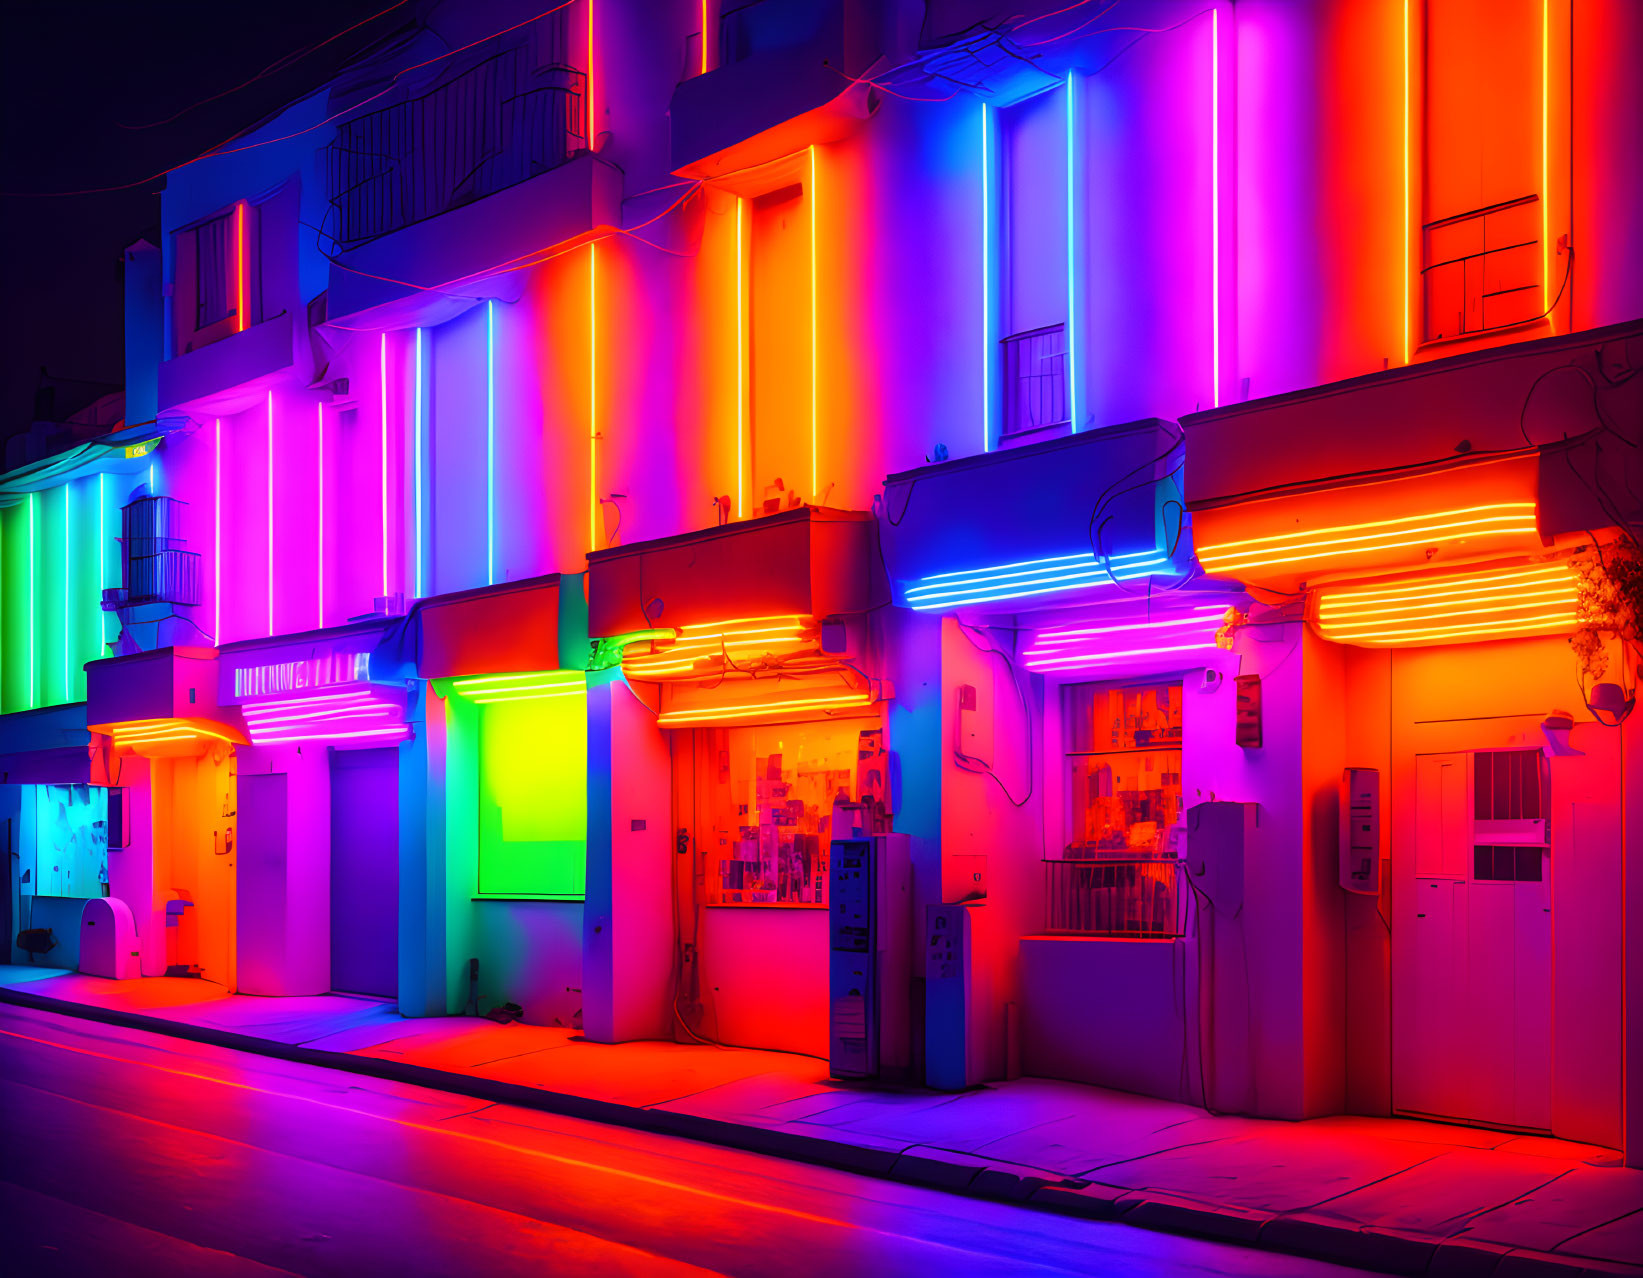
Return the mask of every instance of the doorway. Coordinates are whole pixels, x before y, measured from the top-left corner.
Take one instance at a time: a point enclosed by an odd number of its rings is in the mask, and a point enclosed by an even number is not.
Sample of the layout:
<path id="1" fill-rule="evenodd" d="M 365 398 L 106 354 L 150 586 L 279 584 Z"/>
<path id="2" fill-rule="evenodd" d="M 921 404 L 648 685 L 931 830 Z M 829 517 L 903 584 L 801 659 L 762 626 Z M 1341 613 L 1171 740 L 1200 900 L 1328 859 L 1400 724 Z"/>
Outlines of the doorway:
<path id="1" fill-rule="evenodd" d="M 396 998 L 398 982 L 398 750 L 391 747 L 360 750 L 333 750 L 330 757 L 331 809 L 331 988 L 336 991 Z"/>
<path id="2" fill-rule="evenodd" d="M 1395 906 L 1394 929 L 1406 929 L 1407 942 L 1393 947 L 1393 1109 L 1498 1127 L 1545 1131 L 1551 1129 L 1551 996 L 1552 884 L 1550 792 L 1546 757 L 1540 749 L 1505 749 L 1417 755 L 1412 890 Z"/>

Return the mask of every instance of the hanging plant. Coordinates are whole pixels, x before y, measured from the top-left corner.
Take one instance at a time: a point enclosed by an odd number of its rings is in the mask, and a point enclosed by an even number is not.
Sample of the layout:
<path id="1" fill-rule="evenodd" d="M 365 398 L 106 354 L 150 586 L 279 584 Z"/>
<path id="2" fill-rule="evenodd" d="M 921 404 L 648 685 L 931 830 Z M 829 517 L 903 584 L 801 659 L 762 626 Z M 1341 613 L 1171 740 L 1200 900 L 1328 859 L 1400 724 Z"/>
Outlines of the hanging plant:
<path id="1" fill-rule="evenodd" d="M 1570 561 L 1576 578 L 1576 606 L 1578 625 L 1568 642 L 1576 654 L 1583 683 L 1597 683 L 1608 671 L 1609 659 L 1605 640 L 1618 639 L 1623 645 L 1643 643 L 1643 558 L 1632 545 L 1622 543 L 1603 551 L 1599 549 Z"/>

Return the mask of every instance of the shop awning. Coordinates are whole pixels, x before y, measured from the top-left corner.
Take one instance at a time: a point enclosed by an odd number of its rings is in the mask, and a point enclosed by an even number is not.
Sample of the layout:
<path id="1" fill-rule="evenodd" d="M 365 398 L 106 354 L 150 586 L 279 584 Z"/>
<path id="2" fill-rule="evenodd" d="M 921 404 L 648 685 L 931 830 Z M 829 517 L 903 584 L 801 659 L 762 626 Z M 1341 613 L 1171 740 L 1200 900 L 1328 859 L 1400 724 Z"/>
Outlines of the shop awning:
<path id="1" fill-rule="evenodd" d="M 578 578 L 550 575 L 424 599 L 385 631 L 369 659 L 370 678 L 376 681 L 446 678 L 506 672 L 559 669 L 563 655 L 577 669 L 585 663 L 585 655 L 576 645 L 583 610 Z"/>
<path id="2" fill-rule="evenodd" d="M 1191 538 L 1185 526 L 1178 481 L 1181 463 L 1180 432 L 1162 420 L 1152 419 L 931 465 L 886 480 L 884 550 L 897 604 L 922 611 L 991 610 L 1025 611 L 1145 592 L 1149 580 L 1181 578 L 1191 566 Z"/>

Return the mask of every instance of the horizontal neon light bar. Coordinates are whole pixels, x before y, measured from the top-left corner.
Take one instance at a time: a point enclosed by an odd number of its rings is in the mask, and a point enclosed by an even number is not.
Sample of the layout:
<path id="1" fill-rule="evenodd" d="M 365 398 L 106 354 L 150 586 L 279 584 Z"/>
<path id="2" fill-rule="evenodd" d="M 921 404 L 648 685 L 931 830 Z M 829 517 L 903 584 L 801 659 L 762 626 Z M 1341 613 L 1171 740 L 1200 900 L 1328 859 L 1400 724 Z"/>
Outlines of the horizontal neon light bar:
<path id="1" fill-rule="evenodd" d="M 864 691 L 831 697 L 821 697 L 704 709 L 666 712 L 658 717 L 658 726 L 671 727 L 696 723 L 760 717 L 789 712 L 817 709 L 867 708 L 873 704 L 872 696 Z"/>
<path id="2" fill-rule="evenodd" d="M 1536 532 L 1535 505 L 1534 501 L 1498 503 L 1245 539 L 1199 547 L 1197 554 L 1201 565 L 1213 571 L 1231 571 L 1413 547 L 1483 535 L 1530 533 Z"/>
<path id="3" fill-rule="evenodd" d="M 1318 629 L 1326 638 L 1347 643 L 1380 646 L 1560 633 L 1578 624 L 1577 583 L 1568 562 L 1540 566 L 1455 575 L 1320 593 L 1318 601 Z"/>
<path id="4" fill-rule="evenodd" d="M 291 735 L 259 736 L 254 738 L 254 744 L 259 745 L 293 743 L 303 743 L 315 741 L 357 739 L 376 739 L 390 737 L 405 739 L 410 731 L 408 725 L 401 724 L 388 727 L 363 729 L 336 733 L 296 733 Z"/>
<path id="5" fill-rule="evenodd" d="M 1193 651 L 1214 650 L 1216 645 L 1212 638 L 1202 642 L 1097 652 L 1026 661 L 1027 668 L 1042 671 L 1070 670 L 1086 668 L 1118 660 Z"/>
<path id="6" fill-rule="evenodd" d="M 1078 669 L 1117 660 L 1215 648 L 1215 635 L 1227 610 L 1224 603 L 1197 606 L 1189 615 L 1114 625 L 1065 627 L 1038 633 L 1024 655 L 1024 664 L 1030 669 L 1049 671 Z M 1149 638 L 1159 642 L 1147 644 Z"/>
<path id="7" fill-rule="evenodd" d="M 483 705 L 517 701 L 542 701 L 562 699 L 584 698 L 586 693 L 585 689 L 578 688 L 568 691 L 534 692 L 518 692 L 498 695 L 473 696 L 468 698 L 472 703 Z"/>
<path id="8" fill-rule="evenodd" d="M 976 603 L 1025 598 L 1107 585 L 1120 581 L 1159 575 L 1177 575 L 1171 559 L 1164 551 L 1152 550 L 1100 557 L 1088 552 L 994 565 L 958 572 L 933 575 L 907 587 L 907 604 L 915 610 L 936 610 Z"/>
<path id="9" fill-rule="evenodd" d="M 364 702 L 377 700 L 377 693 L 362 689 L 326 694 L 292 698 L 270 698 L 243 703 L 242 710 L 247 713 L 253 713 L 266 709 L 281 709 L 314 706 L 326 706 L 349 702 Z"/>
<path id="10" fill-rule="evenodd" d="M 583 671 L 543 671 L 465 677 L 452 679 L 450 687 L 465 694 L 477 689 L 492 688 L 564 687 L 584 684 L 586 676 Z"/>
<path id="11" fill-rule="evenodd" d="M 790 656 L 818 645 L 819 630 L 810 617 L 792 615 L 741 619 L 682 626 L 678 637 L 653 639 L 650 652 L 626 650 L 622 662 L 624 674 L 631 678 L 656 679 L 695 675 L 701 663 L 718 661 L 728 666 L 765 656 Z"/>

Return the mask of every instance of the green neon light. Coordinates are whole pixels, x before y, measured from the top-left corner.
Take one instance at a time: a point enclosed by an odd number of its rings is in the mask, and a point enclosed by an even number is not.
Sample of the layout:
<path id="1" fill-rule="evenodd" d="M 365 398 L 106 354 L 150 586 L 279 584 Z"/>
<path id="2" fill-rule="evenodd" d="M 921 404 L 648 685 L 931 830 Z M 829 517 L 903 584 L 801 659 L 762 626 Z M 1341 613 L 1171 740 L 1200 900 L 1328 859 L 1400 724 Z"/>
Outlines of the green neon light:
<path id="1" fill-rule="evenodd" d="M 32 709 L 35 705 L 35 623 L 36 617 L 35 600 L 35 495 L 32 491 L 28 497 L 28 577 L 29 583 L 28 630 L 28 707 Z"/>
<path id="2" fill-rule="evenodd" d="M 582 692 L 585 687 L 585 676 L 582 671 L 556 671 L 522 672 L 435 680 L 435 689 L 442 697 L 454 694 L 471 699 L 497 694 L 514 693 L 573 694 Z"/>

